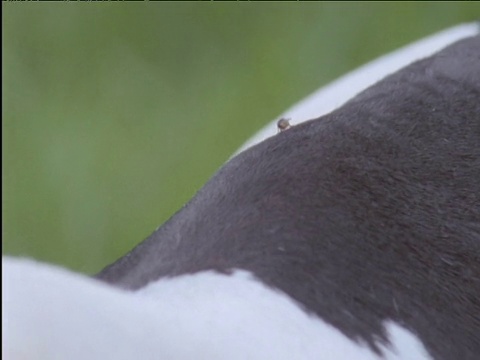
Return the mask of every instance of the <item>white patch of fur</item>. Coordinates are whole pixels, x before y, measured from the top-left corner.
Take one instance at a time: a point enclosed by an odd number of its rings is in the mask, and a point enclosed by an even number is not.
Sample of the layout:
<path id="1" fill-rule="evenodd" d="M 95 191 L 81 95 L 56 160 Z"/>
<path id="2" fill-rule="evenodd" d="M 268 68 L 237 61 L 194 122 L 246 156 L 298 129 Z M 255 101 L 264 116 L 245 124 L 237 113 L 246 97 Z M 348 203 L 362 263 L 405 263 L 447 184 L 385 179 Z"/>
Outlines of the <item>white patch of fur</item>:
<path id="1" fill-rule="evenodd" d="M 308 315 L 287 296 L 263 285 L 245 271 L 236 271 L 233 275 L 227 276 L 211 272 L 205 272 L 157 281 L 136 292 L 123 291 L 61 268 L 22 259 L 2 257 L 2 355 L 9 360 L 26 359 L 163 359 L 176 360 L 199 359 L 217 360 L 264 359 L 303 359 L 370 360 L 379 358 L 366 345 L 353 342 L 333 327 L 314 316 Z M 386 359 L 429 359 L 424 347 L 411 333 L 392 322 L 386 325 L 393 348 L 382 348 Z"/>
<path id="2" fill-rule="evenodd" d="M 320 117 L 336 109 L 365 89 L 387 76 L 415 61 L 429 56 L 458 40 L 479 34 L 479 23 L 470 23 L 456 26 L 423 39 L 381 57 L 345 75 L 326 86 L 321 88 L 282 114 L 275 120 L 261 130 L 243 145 L 236 153 L 237 154 L 266 139 L 277 134 L 277 127 L 276 123 L 279 118 L 289 118 L 292 126 L 308 120 Z"/>

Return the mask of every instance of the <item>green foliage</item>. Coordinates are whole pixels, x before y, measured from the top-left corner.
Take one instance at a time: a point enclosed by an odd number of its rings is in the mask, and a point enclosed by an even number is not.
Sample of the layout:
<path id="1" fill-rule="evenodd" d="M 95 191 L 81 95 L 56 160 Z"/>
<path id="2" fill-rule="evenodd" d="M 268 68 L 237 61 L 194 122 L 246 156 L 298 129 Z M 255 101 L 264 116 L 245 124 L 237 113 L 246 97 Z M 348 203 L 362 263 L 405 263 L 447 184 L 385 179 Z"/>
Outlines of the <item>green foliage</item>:
<path id="1" fill-rule="evenodd" d="M 45 261 L 62 264 L 81 272 L 92 273 L 121 256 L 148 235 L 186 202 L 249 136 L 294 103 L 336 77 L 380 55 L 412 41 L 458 23 L 473 20 L 479 9 L 478 3 L 453 2 L 447 3 L 414 2 L 398 3 L 176 3 L 3 3 L 3 40 L 2 44 L 3 102 L 3 156 L 3 253 L 35 257 Z"/>

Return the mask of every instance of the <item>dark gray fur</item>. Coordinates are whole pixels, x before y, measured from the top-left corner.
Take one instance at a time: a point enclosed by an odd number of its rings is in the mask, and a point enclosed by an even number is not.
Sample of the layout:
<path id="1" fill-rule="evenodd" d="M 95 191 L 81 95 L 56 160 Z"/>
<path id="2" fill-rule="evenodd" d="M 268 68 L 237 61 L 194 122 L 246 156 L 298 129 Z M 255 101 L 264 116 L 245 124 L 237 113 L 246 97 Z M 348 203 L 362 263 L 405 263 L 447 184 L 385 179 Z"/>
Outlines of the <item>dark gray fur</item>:
<path id="1" fill-rule="evenodd" d="M 225 164 L 188 204 L 135 249 L 97 275 L 99 279 L 129 289 L 137 289 L 156 279 L 212 269 L 228 274 L 231 269 L 245 269 L 253 273 L 263 282 L 288 294 L 308 311 L 316 314 L 351 338 L 366 340 L 375 351 L 379 351 L 374 342 L 388 343 L 382 323 L 386 320 L 393 320 L 416 334 L 434 358 L 440 360 L 480 360 L 480 36 L 458 42 L 433 56 L 414 63 L 364 91 L 339 109 L 325 116 L 293 127 L 243 152 Z"/>

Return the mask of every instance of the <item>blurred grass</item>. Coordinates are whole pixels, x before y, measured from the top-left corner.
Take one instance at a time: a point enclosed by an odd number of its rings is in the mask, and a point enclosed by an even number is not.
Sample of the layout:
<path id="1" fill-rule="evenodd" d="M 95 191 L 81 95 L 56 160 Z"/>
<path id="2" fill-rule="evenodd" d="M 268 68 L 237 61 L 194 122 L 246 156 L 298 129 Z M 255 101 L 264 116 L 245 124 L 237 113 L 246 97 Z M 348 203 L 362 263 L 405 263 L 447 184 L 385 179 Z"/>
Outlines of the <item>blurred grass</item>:
<path id="1" fill-rule="evenodd" d="M 147 236 L 186 202 L 249 136 L 295 102 L 342 74 L 380 55 L 412 41 L 461 22 L 477 20 L 480 5 L 474 2 L 324 3 L 100 3 L 2 3 L 2 91 L 2 221 L 3 253 L 28 256 L 63 265 L 81 272 L 93 273 L 122 255 Z"/>

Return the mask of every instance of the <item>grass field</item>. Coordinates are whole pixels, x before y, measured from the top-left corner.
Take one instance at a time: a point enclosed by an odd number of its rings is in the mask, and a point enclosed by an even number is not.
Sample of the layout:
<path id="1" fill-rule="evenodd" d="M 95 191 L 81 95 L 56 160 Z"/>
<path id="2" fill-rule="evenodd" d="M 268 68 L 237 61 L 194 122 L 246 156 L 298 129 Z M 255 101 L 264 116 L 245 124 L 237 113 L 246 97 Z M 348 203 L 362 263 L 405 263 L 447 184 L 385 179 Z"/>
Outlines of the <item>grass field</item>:
<path id="1" fill-rule="evenodd" d="M 3 16 L 2 101 L 2 219 L 3 253 L 28 256 L 63 265 L 84 273 L 93 273 L 122 255 L 146 237 L 185 203 L 249 136 L 295 102 L 344 73 L 380 55 L 419 38 L 459 23 L 476 20 L 480 14 L 480 6 L 477 2 L 307 3 L 135 3 L 2 3 Z"/>

